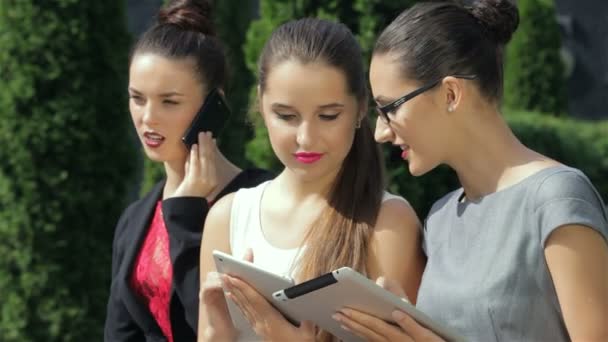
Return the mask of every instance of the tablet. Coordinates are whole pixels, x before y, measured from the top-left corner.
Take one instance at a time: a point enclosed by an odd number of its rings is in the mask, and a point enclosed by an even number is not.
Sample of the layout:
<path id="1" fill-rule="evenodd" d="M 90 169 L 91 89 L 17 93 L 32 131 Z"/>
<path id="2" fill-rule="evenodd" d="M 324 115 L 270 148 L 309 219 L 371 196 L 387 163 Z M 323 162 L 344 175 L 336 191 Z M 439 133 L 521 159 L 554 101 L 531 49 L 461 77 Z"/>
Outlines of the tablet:
<path id="1" fill-rule="evenodd" d="M 231 275 L 242 279 L 254 288 L 268 300 L 271 304 L 276 306 L 272 298 L 274 292 L 293 286 L 294 282 L 291 278 L 278 275 L 267 271 L 250 262 L 236 258 L 229 254 L 214 250 L 212 253 L 216 267 L 218 273 Z M 236 304 L 226 297 L 227 305 L 235 328 L 240 332 L 240 339 L 250 340 L 256 336 L 246 319 Z M 283 315 L 293 324 L 297 324 L 298 321 L 293 319 L 287 315 Z"/>
<path id="2" fill-rule="evenodd" d="M 285 313 L 300 320 L 310 320 L 320 327 L 345 341 L 362 341 L 362 339 L 340 327 L 340 323 L 336 322 L 331 316 L 344 307 L 348 307 L 371 314 L 393 324 L 392 314 L 393 310 L 401 310 L 407 313 L 419 323 L 448 341 L 465 341 L 455 330 L 434 321 L 406 300 L 384 289 L 371 280 L 350 268 L 344 267 L 303 283 L 274 293 L 273 298 Z"/>

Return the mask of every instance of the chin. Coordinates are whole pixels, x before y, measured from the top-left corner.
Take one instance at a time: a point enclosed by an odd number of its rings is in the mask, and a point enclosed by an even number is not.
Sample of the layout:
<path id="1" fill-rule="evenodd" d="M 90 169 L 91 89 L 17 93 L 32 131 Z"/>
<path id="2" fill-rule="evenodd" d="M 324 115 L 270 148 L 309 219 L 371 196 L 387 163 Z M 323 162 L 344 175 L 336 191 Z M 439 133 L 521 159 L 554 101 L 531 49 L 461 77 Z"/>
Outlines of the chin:
<path id="1" fill-rule="evenodd" d="M 427 173 L 433 169 L 435 167 L 429 167 L 422 165 L 420 165 L 414 162 L 409 161 L 408 168 L 411 175 L 415 177 L 421 176 Z"/>

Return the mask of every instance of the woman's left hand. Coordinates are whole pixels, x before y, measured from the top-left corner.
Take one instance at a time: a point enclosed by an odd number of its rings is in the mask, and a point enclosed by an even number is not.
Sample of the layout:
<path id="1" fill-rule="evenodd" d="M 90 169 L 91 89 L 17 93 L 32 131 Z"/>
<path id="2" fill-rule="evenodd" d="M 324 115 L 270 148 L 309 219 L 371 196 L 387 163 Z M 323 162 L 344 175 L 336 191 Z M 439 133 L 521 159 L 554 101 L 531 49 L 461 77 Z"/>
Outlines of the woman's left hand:
<path id="1" fill-rule="evenodd" d="M 300 327 L 296 327 L 284 318 L 266 299 L 247 283 L 235 277 L 225 275 L 223 278 L 224 285 L 229 291 L 228 297 L 238 306 L 250 324 L 257 335 L 267 341 L 314 341 L 315 337 L 315 330 L 313 325 L 309 322 L 301 322 Z"/>
<path id="2" fill-rule="evenodd" d="M 353 309 L 345 308 L 334 315 L 334 319 L 340 323 L 344 329 L 368 341 L 414 342 L 414 341 L 437 342 L 445 341 L 430 330 L 417 323 L 412 317 L 401 311 L 395 311 L 392 313 L 393 319 L 399 326 L 394 325 L 374 316 Z M 405 293 L 397 283 L 387 281 L 383 278 L 379 278 L 377 282 L 380 286 L 393 293 L 407 300 Z"/>

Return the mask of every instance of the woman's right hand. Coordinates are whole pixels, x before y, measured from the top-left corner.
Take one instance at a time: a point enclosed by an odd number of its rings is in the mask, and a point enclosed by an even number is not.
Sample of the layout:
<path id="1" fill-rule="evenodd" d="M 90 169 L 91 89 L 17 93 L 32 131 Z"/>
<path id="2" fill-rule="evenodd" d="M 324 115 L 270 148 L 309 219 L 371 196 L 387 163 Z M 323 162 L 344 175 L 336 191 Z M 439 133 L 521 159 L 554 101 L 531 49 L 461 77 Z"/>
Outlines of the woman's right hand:
<path id="1" fill-rule="evenodd" d="M 211 132 L 200 132 L 198 136 L 198 144 L 193 144 L 185 164 L 185 173 L 184 178 L 174 193 L 169 197 L 208 197 L 216 188 L 218 184 L 218 179 L 216 165 L 216 144 Z"/>
<path id="2" fill-rule="evenodd" d="M 200 300 L 206 311 L 206 317 L 208 317 L 208 325 L 203 333 L 204 341 L 235 341 L 237 336 L 237 332 L 233 325 L 228 309 L 221 282 L 220 275 L 218 272 L 209 272 L 204 283 L 201 286 Z"/>

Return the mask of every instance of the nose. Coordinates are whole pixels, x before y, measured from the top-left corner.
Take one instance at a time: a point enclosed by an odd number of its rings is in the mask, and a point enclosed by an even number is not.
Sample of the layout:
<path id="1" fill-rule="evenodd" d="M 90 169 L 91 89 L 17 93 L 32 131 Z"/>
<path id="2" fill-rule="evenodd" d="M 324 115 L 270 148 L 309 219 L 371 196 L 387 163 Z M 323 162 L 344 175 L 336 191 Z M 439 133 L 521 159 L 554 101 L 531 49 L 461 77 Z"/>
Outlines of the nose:
<path id="1" fill-rule="evenodd" d="M 155 111 L 150 100 L 143 109 L 143 117 L 142 119 L 143 123 L 149 126 L 152 126 L 157 123 L 157 119 Z"/>
<path id="2" fill-rule="evenodd" d="M 395 140 L 395 135 L 389 124 L 385 123 L 379 116 L 376 121 L 376 126 L 375 130 L 374 135 L 375 140 L 379 143 L 382 143 L 391 142 Z"/>
<path id="3" fill-rule="evenodd" d="M 304 121 L 298 126 L 296 141 L 299 146 L 306 150 L 313 145 L 314 139 L 314 128 L 312 124 L 308 122 Z"/>

